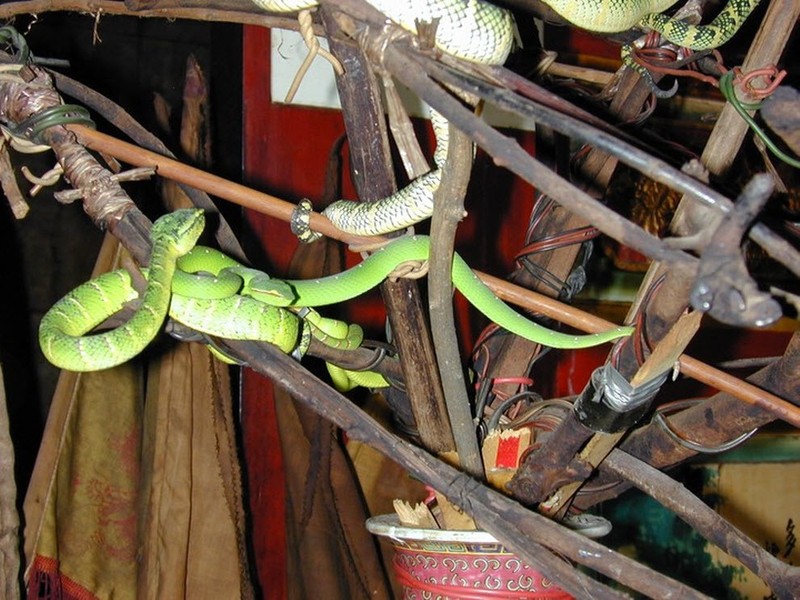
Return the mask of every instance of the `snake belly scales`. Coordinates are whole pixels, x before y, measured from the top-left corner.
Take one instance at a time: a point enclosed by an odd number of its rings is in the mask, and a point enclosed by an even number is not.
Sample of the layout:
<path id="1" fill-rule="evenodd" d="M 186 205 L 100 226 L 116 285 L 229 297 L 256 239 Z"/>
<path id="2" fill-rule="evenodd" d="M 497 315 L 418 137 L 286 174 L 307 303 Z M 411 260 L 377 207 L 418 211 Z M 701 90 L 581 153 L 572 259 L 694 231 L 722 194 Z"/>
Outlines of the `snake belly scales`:
<path id="1" fill-rule="evenodd" d="M 493 65 L 502 64 L 513 47 L 516 33 L 514 20 L 510 12 L 482 0 L 369 0 L 370 4 L 404 29 L 416 34 L 416 22 L 432 22 L 437 18 L 436 45 L 440 50 L 469 61 Z M 636 27 L 655 30 L 672 43 L 698 50 L 715 48 L 732 37 L 760 0 L 731 0 L 709 25 L 693 26 L 660 13 L 675 4 L 678 0 L 541 0 L 576 27 L 599 33 L 617 33 Z M 435 111 L 430 111 L 436 142 L 434 160 L 435 168 L 414 180 L 406 187 L 383 199 L 369 202 L 337 201 L 328 206 L 322 213 L 340 230 L 359 235 L 378 235 L 406 228 L 431 216 L 433 211 L 433 197 L 441 179 L 441 171 L 447 156 L 447 120 Z M 317 7 L 316 0 L 252 0 L 256 5 L 270 12 L 292 12 Z M 630 46 L 622 49 L 623 61 L 646 78 L 657 95 L 664 95 L 654 85 L 648 71 L 633 61 Z M 306 241 L 314 238 L 306 232 L 302 237 Z"/>

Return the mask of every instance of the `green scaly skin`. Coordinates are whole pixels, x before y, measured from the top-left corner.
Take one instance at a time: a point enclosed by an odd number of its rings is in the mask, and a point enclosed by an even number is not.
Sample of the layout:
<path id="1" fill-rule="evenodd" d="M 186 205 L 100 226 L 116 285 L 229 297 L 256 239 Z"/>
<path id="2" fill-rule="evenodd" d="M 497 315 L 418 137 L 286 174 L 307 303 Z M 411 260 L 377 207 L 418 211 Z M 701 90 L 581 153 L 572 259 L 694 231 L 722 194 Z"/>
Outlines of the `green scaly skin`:
<path id="1" fill-rule="evenodd" d="M 173 279 L 173 288 L 168 313 L 171 318 L 196 331 L 223 338 L 237 340 L 256 340 L 271 343 L 287 353 L 292 352 L 297 345 L 300 333 L 300 320 L 292 311 L 266 304 L 249 297 L 233 294 L 227 297 L 201 298 L 176 293 Z M 137 300 L 139 296 L 132 282 L 130 274 L 126 269 L 119 269 L 101 275 L 79 286 L 60 302 L 66 301 L 68 297 L 80 299 L 82 310 L 92 310 L 90 329 L 114 315 L 128 303 Z M 49 323 L 63 331 L 68 327 L 59 313 L 51 310 L 52 316 L 58 321 Z M 149 269 L 141 269 L 145 278 L 149 278 Z M 93 370 L 88 364 L 83 370 Z"/>
<path id="2" fill-rule="evenodd" d="M 363 331 L 359 325 L 324 317 L 310 307 L 286 309 L 256 300 L 250 293 L 252 282 L 270 280 L 272 289 L 279 290 L 279 298 L 289 298 L 292 290 L 280 280 L 271 280 L 267 274 L 244 266 L 215 249 L 202 246 L 197 246 L 178 260 L 178 269 L 173 280 L 173 301 L 169 313 L 174 319 L 198 331 L 232 339 L 247 339 L 270 342 L 289 354 L 297 345 L 298 333 L 305 332 L 327 346 L 339 349 L 356 349 L 363 343 Z M 391 384 L 379 373 L 368 371 L 351 371 L 326 362 L 333 384 L 340 391 L 345 392 L 359 386 L 371 388 L 384 388 Z M 293 316 L 293 323 L 303 322 L 305 330 L 299 332 L 296 325 L 290 331 L 286 325 L 277 326 L 271 311 L 278 311 L 281 316 Z M 216 350 L 216 354 L 222 361 L 233 362 L 230 358 Z M 227 307 L 232 302 L 237 302 L 237 307 Z M 280 300 L 277 304 L 286 305 L 286 301 Z"/>
<path id="3" fill-rule="evenodd" d="M 271 278 L 265 273 L 242 265 L 218 250 L 203 246 L 195 246 L 190 252 L 178 259 L 172 287 L 175 298 L 170 314 L 178 321 L 199 331 L 231 339 L 247 339 L 271 342 L 284 350 L 289 341 L 279 339 L 274 325 L 272 311 L 285 302 L 267 304 L 253 298 L 249 291 L 253 280 L 263 281 Z M 303 320 L 314 338 L 333 348 L 352 349 L 359 347 L 363 340 L 363 332 L 359 326 L 323 316 L 313 309 L 305 308 L 301 310 L 294 310 L 295 317 Z M 291 291 L 279 280 L 272 280 L 272 287 L 282 286 L 281 291 L 287 298 Z M 211 300 L 225 300 L 224 307 L 222 303 L 207 302 Z"/>
<path id="4" fill-rule="evenodd" d="M 40 346 L 49 361 L 60 368 L 75 371 L 89 371 L 110 368 L 131 359 L 142 351 L 158 333 L 169 309 L 171 284 L 178 257 L 188 252 L 195 244 L 204 226 L 203 211 L 195 209 L 184 209 L 165 215 L 154 223 L 151 232 L 152 250 L 150 262 L 150 275 L 140 306 L 127 323 L 115 329 L 97 335 L 85 335 L 110 315 L 106 308 L 109 304 L 120 307 L 131 299 L 129 291 L 113 286 L 107 289 L 90 283 L 77 288 L 56 303 L 45 315 L 40 323 L 39 334 Z"/>
<path id="5" fill-rule="evenodd" d="M 374 389 L 390 387 L 390 383 L 379 373 L 371 371 L 355 371 L 344 369 L 331 363 L 326 363 L 326 366 L 335 388 L 341 392 L 347 392 L 359 386 Z"/>
<path id="6" fill-rule="evenodd" d="M 279 280 L 255 277 L 248 284 L 247 294 L 269 304 L 292 307 L 316 307 L 339 303 L 357 297 L 381 283 L 402 262 L 427 260 L 431 241 L 425 236 L 407 236 L 399 239 L 382 248 L 355 267 L 339 274 L 312 280 Z M 452 276 L 454 285 L 467 299 L 476 308 L 492 321 L 511 332 L 543 345 L 561 349 L 574 349 L 592 347 L 633 333 L 633 327 L 617 327 L 604 332 L 585 335 L 573 335 L 551 330 L 532 321 L 512 309 L 495 295 L 475 274 L 461 257 L 456 254 L 453 261 Z"/>

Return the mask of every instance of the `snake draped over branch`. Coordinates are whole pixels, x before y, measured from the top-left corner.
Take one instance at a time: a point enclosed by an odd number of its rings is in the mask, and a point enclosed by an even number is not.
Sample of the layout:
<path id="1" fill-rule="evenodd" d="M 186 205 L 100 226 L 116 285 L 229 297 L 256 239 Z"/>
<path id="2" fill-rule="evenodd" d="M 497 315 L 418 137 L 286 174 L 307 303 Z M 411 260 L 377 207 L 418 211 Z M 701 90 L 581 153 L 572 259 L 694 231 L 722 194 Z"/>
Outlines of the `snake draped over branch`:
<path id="1" fill-rule="evenodd" d="M 417 34 L 417 22 L 437 23 L 435 45 L 442 51 L 466 60 L 489 65 L 503 64 L 512 49 L 516 35 L 514 19 L 510 12 L 483 0 L 368 0 L 369 4 L 384 14 L 392 21 L 413 34 Z M 706 25 L 692 25 L 661 13 L 676 4 L 677 0 L 541 0 L 575 26 L 595 33 L 618 33 L 637 27 L 656 31 L 672 43 L 697 50 L 716 48 L 730 39 L 757 5 L 760 0 L 731 0 L 712 22 Z M 431 119 L 436 141 L 434 169 L 412 181 L 408 186 L 383 199 L 368 202 L 336 201 L 323 210 L 323 214 L 340 230 L 359 235 L 378 235 L 403 229 L 430 217 L 433 211 L 433 196 L 441 181 L 441 170 L 447 157 L 448 127 L 446 118 L 432 109 Z M 311 9 L 319 5 L 315 0 L 251 0 L 258 6 L 270 12 L 291 12 Z M 649 72 L 634 60 L 632 47 L 627 45 L 622 48 L 623 62 L 644 77 L 656 96 L 670 96 L 673 90 L 665 92 L 656 87 Z M 301 239 L 309 242 L 317 236 L 308 229 L 307 220 L 299 220 Z"/>
<path id="2" fill-rule="evenodd" d="M 369 0 L 370 4 L 394 22 L 413 34 L 417 33 L 416 21 L 430 23 L 437 22 L 435 43 L 440 50 L 469 61 L 485 64 L 503 64 L 513 46 L 516 30 L 511 13 L 482 0 Z M 448 121 L 438 112 L 431 110 L 431 119 L 436 141 L 436 147 L 433 158 L 436 168 L 414 180 L 404 188 L 385 198 L 370 202 L 336 201 L 324 209 L 323 213 L 338 229 L 358 235 L 378 235 L 403 229 L 430 217 L 433 211 L 433 196 L 441 181 L 441 170 L 447 158 L 448 134 Z M 317 7 L 316 0 L 253 0 L 259 7 L 272 12 L 292 12 Z M 311 232 L 306 231 L 301 234 L 301 239 L 308 242 L 316 238 Z"/>
<path id="3" fill-rule="evenodd" d="M 302 317 L 292 311 L 265 303 L 236 293 L 242 282 L 257 273 L 261 279 L 267 275 L 241 265 L 217 250 L 195 245 L 204 225 L 203 211 L 185 208 L 156 220 L 151 231 L 152 249 L 149 268 L 141 269 L 147 283 L 139 305 L 128 322 L 112 330 L 92 335 L 86 334 L 139 297 L 129 272 L 121 269 L 102 274 L 69 292 L 47 312 L 40 323 L 39 334 L 40 347 L 48 360 L 58 367 L 75 371 L 92 371 L 114 367 L 138 355 L 157 335 L 167 314 L 180 323 L 208 335 L 237 340 L 255 340 L 271 343 L 286 353 L 304 355 L 312 336 L 329 346 L 351 350 L 363 342 L 363 332 L 359 326 L 323 317 L 310 308 L 302 312 Z M 328 363 L 327 367 L 337 388 L 344 391 L 356 386 L 384 387 L 390 384 L 378 373 L 347 370 Z M 213 353 L 224 361 L 233 362 L 224 353 L 209 345 Z"/>
<path id="4" fill-rule="evenodd" d="M 266 341 L 289 353 L 303 343 L 300 315 L 309 321 L 309 331 L 324 343 L 354 347 L 361 343 L 360 327 L 350 325 L 335 333 L 329 326 L 336 321 L 319 317 L 311 308 L 338 303 L 357 297 L 381 283 L 402 262 L 427 260 L 431 241 L 425 236 L 402 237 L 376 252 L 356 266 L 339 274 L 311 280 L 281 280 L 242 265 L 216 250 L 195 245 L 204 225 L 202 210 L 184 209 L 165 215 L 156 221 L 151 232 L 153 248 L 147 273 L 147 283 L 138 307 L 128 322 L 112 330 L 97 334 L 88 333 L 139 295 L 126 270 L 110 272 L 81 285 L 53 305 L 40 322 L 39 343 L 48 360 L 61 368 L 77 371 L 101 370 L 123 363 L 140 353 L 158 333 L 167 315 L 199 331 L 224 338 Z M 617 327 L 601 333 L 576 335 L 551 330 L 528 319 L 504 303 L 479 279 L 459 255 L 455 255 L 452 274 L 455 287 L 484 315 L 502 327 L 537 343 L 557 348 L 582 348 L 600 344 L 632 333 L 632 327 Z M 192 271 L 208 271 L 211 276 L 194 276 Z"/>
<path id="5" fill-rule="evenodd" d="M 195 245 L 204 227 L 205 222 L 203 212 L 198 209 L 185 209 L 163 216 L 154 223 L 151 230 L 152 247 L 148 283 L 139 308 L 126 324 L 97 335 L 84 335 L 138 295 L 131 289 L 126 291 L 116 286 L 107 286 L 94 280 L 77 288 L 56 303 L 42 318 L 39 329 L 40 346 L 47 359 L 60 368 L 76 371 L 100 370 L 121 364 L 139 354 L 157 335 L 169 310 L 171 295 L 171 287 L 177 259 L 191 250 Z"/>
<path id="6" fill-rule="evenodd" d="M 716 48 L 732 38 L 761 0 L 729 0 L 725 6 L 709 24 L 695 25 L 668 16 L 662 13 L 676 4 L 678 0 L 541 0 L 568 21 L 579 28 L 598 33 L 620 33 L 635 27 L 658 32 L 663 38 L 676 45 L 694 50 L 708 50 Z M 631 45 L 625 45 L 622 49 L 623 63 L 638 72 L 648 83 L 656 96 L 665 97 L 672 95 L 672 90 L 665 92 L 656 87 L 648 70 L 633 60 Z"/>

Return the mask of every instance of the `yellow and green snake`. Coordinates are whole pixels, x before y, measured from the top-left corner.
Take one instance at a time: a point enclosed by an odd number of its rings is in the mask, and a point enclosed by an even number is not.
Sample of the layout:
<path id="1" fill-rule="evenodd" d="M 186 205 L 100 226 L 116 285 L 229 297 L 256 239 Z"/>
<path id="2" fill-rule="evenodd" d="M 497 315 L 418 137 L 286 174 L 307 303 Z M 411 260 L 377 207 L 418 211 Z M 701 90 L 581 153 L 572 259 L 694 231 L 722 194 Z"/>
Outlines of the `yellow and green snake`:
<path id="1" fill-rule="evenodd" d="M 484 64 L 502 64 L 513 47 L 516 33 L 514 19 L 509 11 L 482 0 L 367 0 L 370 4 L 399 26 L 416 35 L 418 22 L 437 22 L 435 45 L 443 51 L 463 59 Z M 731 0 L 712 22 L 706 25 L 694 26 L 661 14 L 675 4 L 678 0 L 541 0 L 577 27 L 597 33 L 619 33 L 635 27 L 655 30 L 672 43 L 698 50 L 714 48 L 724 43 L 733 36 L 760 0 Z M 437 142 L 434 169 L 411 182 L 408 186 L 385 198 L 371 202 L 336 201 L 322 212 L 338 229 L 359 235 L 378 235 L 406 228 L 431 216 L 433 211 L 433 195 L 439 185 L 447 147 L 447 121 L 433 110 L 432 121 Z M 290 12 L 315 8 L 317 0 L 252 0 L 260 7 L 271 12 Z M 631 46 L 622 48 L 623 61 L 646 79 L 657 96 L 668 96 L 672 92 L 663 92 L 656 87 L 648 71 L 633 60 Z M 308 241 L 315 238 L 309 231 L 302 231 L 301 239 Z"/>

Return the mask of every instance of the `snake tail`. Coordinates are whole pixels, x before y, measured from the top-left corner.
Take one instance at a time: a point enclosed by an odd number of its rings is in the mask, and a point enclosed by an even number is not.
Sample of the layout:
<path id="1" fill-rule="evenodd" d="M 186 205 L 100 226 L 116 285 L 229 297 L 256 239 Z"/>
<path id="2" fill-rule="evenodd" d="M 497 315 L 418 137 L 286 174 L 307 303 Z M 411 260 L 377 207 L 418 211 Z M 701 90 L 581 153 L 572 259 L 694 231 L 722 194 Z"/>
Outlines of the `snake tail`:
<path id="1" fill-rule="evenodd" d="M 406 236 L 388 244 L 354 267 L 339 274 L 312 280 L 283 280 L 295 293 L 291 306 L 322 306 L 347 301 L 366 292 L 381 283 L 399 264 L 410 261 L 423 261 L 429 259 L 430 239 L 426 236 Z M 538 324 L 517 312 L 501 300 L 479 279 L 468 265 L 459 255 L 455 253 L 452 274 L 454 285 L 472 305 L 492 321 L 504 328 L 531 341 L 555 348 L 572 349 L 592 347 L 633 333 L 633 327 L 617 327 L 603 332 L 584 335 L 574 335 L 552 330 Z M 270 294 L 265 294 L 262 301 L 268 303 L 274 300 Z M 262 299 L 257 290 L 253 290 L 254 297 Z"/>
<path id="2" fill-rule="evenodd" d="M 346 392 L 360 386 L 367 388 L 374 389 L 390 387 L 390 383 L 384 376 L 379 373 L 371 371 L 358 371 L 348 370 L 328 362 L 326 362 L 326 366 L 334 386 L 339 392 Z"/>
<path id="3" fill-rule="evenodd" d="M 171 282 L 175 271 L 177 258 L 189 251 L 196 242 L 204 226 L 203 211 L 196 209 L 183 209 L 163 216 L 154 223 L 151 232 L 152 248 L 148 280 L 140 305 L 128 322 L 116 328 L 99 334 L 87 335 L 90 331 L 132 299 L 130 292 L 116 282 L 119 276 L 95 279 L 77 288 L 58 301 L 43 317 L 39 329 L 40 346 L 48 361 L 60 368 L 75 371 L 90 371 L 106 369 L 123 363 L 140 353 L 158 333 L 169 309 Z"/>
<path id="4" fill-rule="evenodd" d="M 652 13 L 644 16 L 640 22 L 640 26 L 655 30 L 672 43 L 695 50 L 704 50 L 713 49 L 727 42 L 740 29 L 742 25 L 759 3 L 759 0 L 729 0 L 728 4 L 710 23 L 703 25 L 692 25 L 680 20 L 674 19 L 660 13 Z"/>

